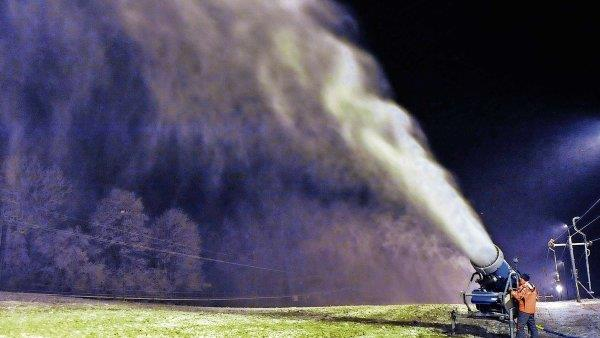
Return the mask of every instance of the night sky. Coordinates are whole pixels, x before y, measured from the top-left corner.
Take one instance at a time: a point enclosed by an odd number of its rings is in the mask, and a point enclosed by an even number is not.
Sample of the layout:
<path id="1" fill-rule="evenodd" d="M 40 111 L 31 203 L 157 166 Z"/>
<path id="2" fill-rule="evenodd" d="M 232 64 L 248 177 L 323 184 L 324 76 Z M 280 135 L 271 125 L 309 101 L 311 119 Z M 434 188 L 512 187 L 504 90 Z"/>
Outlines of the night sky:
<path id="1" fill-rule="evenodd" d="M 344 2 L 358 21 L 357 38 L 380 62 L 391 84 L 393 96 L 418 119 L 427 135 L 432 149 L 442 164 L 454 173 L 460 186 L 484 221 L 494 240 L 504 251 L 507 258 L 520 257 L 519 270 L 530 272 L 539 285 L 546 286 L 551 279 L 543 269 L 550 266 L 546 261 L 548 239 L 561 233 L 560 223 L 569 223 L 572 217 L 583 214 L 600 195 L 600 87 L 600 56 L 596 48 L 600 25 L 592 9 L 570 4 L 548 5 L 496 2 L 404 1 L 381 1 L 352 0 Z M 592 250 L 592 287 L 600 289 L 600 240 Z M 588 239 L 600 238 L 600 220 L 587 228 Z M 583 226 L 600 214 L 600 205 L 582 219 L 579 225 Z M 575 256 L 579 262 L 581 254 L 579 250 Z"/>

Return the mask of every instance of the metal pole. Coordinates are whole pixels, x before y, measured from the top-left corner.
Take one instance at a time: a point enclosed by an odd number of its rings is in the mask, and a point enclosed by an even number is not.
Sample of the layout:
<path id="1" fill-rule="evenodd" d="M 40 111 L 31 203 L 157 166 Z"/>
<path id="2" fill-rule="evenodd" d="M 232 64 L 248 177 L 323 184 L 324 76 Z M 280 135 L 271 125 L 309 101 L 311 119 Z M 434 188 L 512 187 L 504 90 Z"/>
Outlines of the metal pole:
<path id="1" fill-rule="evenodd" d="M 583 243 L 579 243 L 584 245 L 584 251 L 586 266 L 586 270 L 588 282 L 588 289 L 585 290 L 591 295 L 589 296 L 591 296 L 593 292 L 591 288 L 591 281 L 589 265 L 589 259 L 588 259 L 590 251 L 589 252 L 588 245 L 587 236 L 579 229 L 576 226 L 577 222 L 579 221 L 581 217 L 574 217 L 573 220 L 573 227 L 575 231 L 581 235 L 583 239 Z M 583 288 L 583 284 L 581 284 L 582 286 Z"/>
<path id="2" fill-rule="evenodd" d="M 509 311 L 509 334 L 511 338 L 513 338 L 515 337 L 514 326 L 514 308 L 511 308 Z"/>
<path id="3" fill-rule="evenodd" d="M 593 293 L 591 286 L 590 269 L 589 264 L 589 260 L 588 258 L 590 254 L 590 252 L 588 248 L 588 243 L 586 238 L 584 238 L 584 239 L 585 259 L 587 272 L 588 284 L 588 288 L 590 293 Z"/>
<path id="4" fill-rule="evenodd" d="M 558 266 L 558 264 L 555 250 L 553 249 L 552 248 L 553 254 L 555 269 L 556 274 L 559 276 Z M 560 277 L 558 279 L 558 281 L 560 281 Z"/>
<path id="5" fill-rule="evenodd" d="M 572 239 L 570 233 L 569 234 L 567 244 L 568 242 L 568 244 L 570 255 L 572 270 L 572 274 L 574 279 L 576 291 L 576 296 L 577 302 L 581 302 L 581 297 L 580 297 L 578 281 L 577 270 L 575 264 L 575 260 L 574 256 Z"/>

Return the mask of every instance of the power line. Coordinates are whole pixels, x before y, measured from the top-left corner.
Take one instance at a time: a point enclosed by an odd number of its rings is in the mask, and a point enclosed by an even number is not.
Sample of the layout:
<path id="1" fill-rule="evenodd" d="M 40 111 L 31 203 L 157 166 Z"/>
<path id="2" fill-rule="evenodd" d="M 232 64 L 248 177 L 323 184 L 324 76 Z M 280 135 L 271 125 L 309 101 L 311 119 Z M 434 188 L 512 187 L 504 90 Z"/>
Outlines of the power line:
<path id="1" fill-rule="evenodd" d="M 563 236 L 568 233 L 571 226 L 567 225 L 566 229 L 557 237 L 556 236 L 556 240 L 560 239 Z"/>
<path id="2" fill-rule="evenodd" d="M 106 228 L 110 228 L 123 233 L 132 235 L 137 236 L 145 237 L 146 238 L 165 242 L 169 244 L 182 247 L 187 249 L 188 248 L 182 245 L 182 244 L 171 241 L 171 240 L 154 237 L 150 235 L 142 233 L 135 233 L 115 226 L 104 224 L 100 224 L 101 227 Z M 63 213 L 56 211 L 51 210 L 37 206 L 27 206 L 35 210 L 61 216 L 68 219 L 84 223 L 89 223 L 89 220 L 67 215 Z M 5 199 L 1 202 L 13 203 L 12 204 L 20 206 L 21 203 L 13 200 Z"/>
<path id="3" fill-rule="evenodd" d="M 282 299 L 300 297 L 305 297 L 313 295 L 322 295 L 338 293 L 351 290 L 361 292 L 365 291 L 358 288 L 350 287 L 327 290 L 320 290 L 308 292 L 292 294 L 275 295 L 253 296 L 214 297 L 198 298 L 169 298 L 163 297 L 135 296 L 121 296 L 106 294 L 73 293 L 59 292 L 40 292 L 41 290 L 15 290 L 16 292 L 27 293 L 33 293 L 52 296 L 57 296 L 79 298 L 117 300 L 142 301 L 156 301 L 179 302 L 200 302 L 223 301 L 263 300 Z"/>
<path id="4" fill-rule="evenodd" d="M 561 238 L 563 236 L 568 232 L 568 230 L 564 230 L 560 235 L 555 238 L 555 240 L 557 240 Z"/>
<path id="5" fill-rule="evenodd" d="M 123 241 L 110 240 L 100 237 L 82 233 L 78 233 L 64 229 L 60 229 L 51 227 L 45 227 L 29 223 L 21 220 L 11 219 L 11 221 L 21 223 L 21 226 L 45 231 L 56 232 L 61 232 L 73 236 L 79 236 L 109 244 L 114 244 L 132 247 L 135 248 L 146 251 L 151 251 L 181 256 L 189 258 L 214 262 L 255 269 L 269 271 L 284 273 L 288 273 L 288 271 L 280 269 L 270 268 L 247 264 L 240 263 L 202 256 L 183 253 L 175 251 L 155 248 L 144 245 L 123 242 Z"/>
<path id="6" fill-rule="evenodd" d="M 585 217 L 586 214 L 590 212 L 589 211 L 593 209 L 599 202 L 600 204 L 600 198 L 598 198 L 598 201 L 597 199 L 593 205 L 592 203 L 592 206 L 586 210 L 586 212 L 581 216 L 580 216 L 581 218 Z"/>
<path id="7" fill-rule="evenodd" d="M 558 236 L 557 235 L 556 240 L 560 239 L 563 236 L 568 233 L 571 226 L 569 225 L 564 224 L 566 225 L 566 229 Z"/>
<path id="8" fill-rule="evenodd" d="M 86 234 L 52 227 L 46 227 L 26 222 L 24 220 L 10 219 L 13 221 L 23 223 L 27 227 L 48 231 L 61 232 L 74 236 L 81 236 L 89 239 L 93 239 L 108 244 L 114 244 L 128 246 L 143 250 L 159 252 L 168 254 L 184 256 L 190 258 L 227 264 L 243 267 L 282 273 L 289 273 L 294 271 L 275 268 L 270 268 L 254 264 L 249 264 L 203 256 L 184 253 L 177 251 L 154 248 L 150 246 L 106 239 L 101 237 Z M 323 278 L 324 276 L 320 274 L 305 274 L 302 276 L 288 276 L 288 280 L 293 280 L 313 278 Z M 70 216 L 59 212 L 38 208 L 38 210 L 56 214 L 78 221 L 88 222 L 80 218 Z M 139 234 L 112 226 L 115 229 L 136 236 Z M 170 242 L 186 249 L 190 249 L 182 244 Z M 8 200 L 4 201 L 18 204 L 16 201 Z M 233 254 L 229 254 L 214 252 L 219 254 L 233 256 Z M 150 236 L 146 237 L 160 240 L 162 239 Z M 211 252 L 211 251 L 200 249 L 202 251 Z M 166 238 L 161 240 L 168 241 Z M 112 227 L 106 225 L 103 227 Z"/>
<path id="9" fill-rule="evenodd" d="M 597 220 L 600 219 L 600 215 L 598 216 L 588 223 L 578 230 L 582 231 L 583 230 L 587 227 L 593 223 Z"/>
<path id="10" fill-rule="evenodd" d="M 600 203 L 600 198 L 598 198 L 584 213 L 583 215 L 578 218 L 580 219 L 574 222 L 577 222 L 583 218 L 599 203 Z M 558 239 L 567 233 L 572 225 L 567 225 L 567 228 L 555 239 Z M 589 225 L 599 218 L 600 218 L 600 216 L 599 216 L 591 222 L 585 225 L 581 230 Z"/>
<path id="11" fill-rule="evenodd" d="M 85 295 L 108 295 L 106 296 L 114 295 L 118 292 L 120 294 L 131 294 L 135 292 L 146 294 L 161 294 L 165 295 L 194 294 L 207 293 L 203 290 L 199 290 L 177 291 L 173 290 L 169 291 L 165 290 L 157 290 L 153 289 L 147 290 L 118 288 L 98 287 L 85 287 L 85 291 L 86 290 L 109 292 L 103 294 L 95 292 L 78 292 L 78 294 Z M 16 291 L 27 292 L 43 292 L 48 291 L 51 286 L 50 283 L 42 283 L 28 282 L 25 284 L 31 289 L 15 289 Z M 58 290 L 63 290 L 66 288 L 61 284 L 58 288 Z M 56 288 L 53 289 L 52 292 L 56 292 Z M 3 291 L 7 291 L 4 288 Z M 66 287 L 68 289 L 72 289 L 67 287 Z"/>
<path id="12" fill-rule="evenodd" d="M 100 224 L 101 227 L 106 228 L 110 228 L 125 234 L 128 234 L 132 236 L 140 236 L 148 239 L 160 241 L 184 249 L 190 249 L 190 248 L 180 243 L 175 242 L 171 240 L 155 237 L 147 234 L 141 233 L 137 233 L 129 231 L 125 229 L 119 228 L 115 226 L 104 224 Z M 40 211 L 62 216 L 65 218 L 84 223 L 85 224 L 90 222 L 87 220 L 62 213 L 35 206 L 28 206 L 39 211 Z M 227 253 L 208 250 L 201 248 L 197 250 L 204 252 L 213 253 L 219 255 L 233 257 L 238 257 L 231 253 Z M 12 200 L 6 199 L 2 201 L 10 203 L 21 206 L 19 202 Z M 256 260 L 250 259 L 251 261 L 256 262 Z"/>

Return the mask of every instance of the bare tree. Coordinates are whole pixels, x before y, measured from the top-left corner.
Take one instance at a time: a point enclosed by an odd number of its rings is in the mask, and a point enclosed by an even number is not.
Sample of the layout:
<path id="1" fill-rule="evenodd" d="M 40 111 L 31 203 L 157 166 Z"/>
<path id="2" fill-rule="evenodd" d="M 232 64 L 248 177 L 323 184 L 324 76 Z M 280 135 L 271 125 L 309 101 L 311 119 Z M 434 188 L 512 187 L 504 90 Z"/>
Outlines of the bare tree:
<path id="1" fill-rule="evenodd" d="M 170 209 L 158 218 L 155 222 L 153 228 L 153 237 L 159 239 L 165 251 L 177 252 L 192 255 L 198 255 L 200 252 L 201 240 L 198 231 L 198 225 L 191 220 L 183 211 L 176 209 Z M 164 288 L 170 291 L 199 291 L 202 285 L 201 262 L 197 259 L 174 254 L 165 253 L 156 254 L 156 266 L 162 273 L 166 280 Z"/>
<path id="2" fill-rule="evenodd" d="M 92 235 L 100 239 L 96 244 L 96 249 L 94 255 L 95 260 L 103 263 L 108 269 L 108 277 L 104 286 L 107 291 L 121 290 L 121 292 L 130 291 L 144 291 L 148 285 L 153 283 L 152 277 L 144 275 L 147 273 L 149 254 L 145 248 L 153 246 L 148 237 L 149 231 L 146 225 L 148 218 L 144 212 L 144 207 L 141 199 L 131 192 L 119 189 L 112 189 L 108 196 L 99 201 L 96 211 L 91 215 L 90 230 Z"/>
<path id="3" fill-rule="evenodd" d="M 78 272 L 78 269 L 87 267 L 89 263 L 87 256 L 87 244 L 69 233 L 79 231 L 71 216 L 74 197 L 72 185 L 57 167 L 45 167 L 39 159 L 23 157 L 5 161 L 2 175 L 0 195 L 2 206 L 0 210 L 2 222 L 7 228 L 3 245 L 4 271 L 5 282 L 10 286 L 28 285 L 33 288 L 56 289 L 70 288 L 75 285 L 82 285 L 81 278 L 85 275 Z M 71 250 L 71 254 L 65 253 Z"/>

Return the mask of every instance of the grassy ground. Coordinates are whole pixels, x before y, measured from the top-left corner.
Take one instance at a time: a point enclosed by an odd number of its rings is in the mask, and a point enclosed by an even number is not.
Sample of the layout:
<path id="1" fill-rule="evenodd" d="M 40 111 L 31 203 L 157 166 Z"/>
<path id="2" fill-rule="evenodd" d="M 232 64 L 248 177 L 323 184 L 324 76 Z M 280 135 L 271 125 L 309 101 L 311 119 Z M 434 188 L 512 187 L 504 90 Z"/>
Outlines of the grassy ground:
<path id="1" fill-rule="evenodd" d="M 99 302 L 93 303 L 74 303 L 60 304 L 13 301 L 2 301 L 0 305 L 0 336 L 144 336 L 236 336 L 303 337 L 394 336 L 444 336 L 444 330 L 448 329 L 448 313 L 451 309 L 450 305 L 361 306 L 349 307 L 260 309 L 226 309 L 182 307 Z"/>
<path id="2" fill-rule="evenodd" d="M 125 336 L 153 336 L 268 337 L 300 337 L 411 336 L 445 336 L 450 330 L 449 312 L 454 308 L 465 314 L 465 306 L 441 304 L 435 305 L 356 306 L 309 308 L 254 309 L 244 308 L 215 308 L 127 303 L 32 294 L 0 292 L 0 336 L 88 337 Z M 582 303 L 570 302 L 558 302 L 538 303 L 536 320 L 549 331 L 563 336 L 600 337 L 600 300 L 588 300 Z M 460 318 L 457 331 L 466 336 L 487 337 L 507 336 L 507 324 L 494 321 L 486 321 Z"/>

